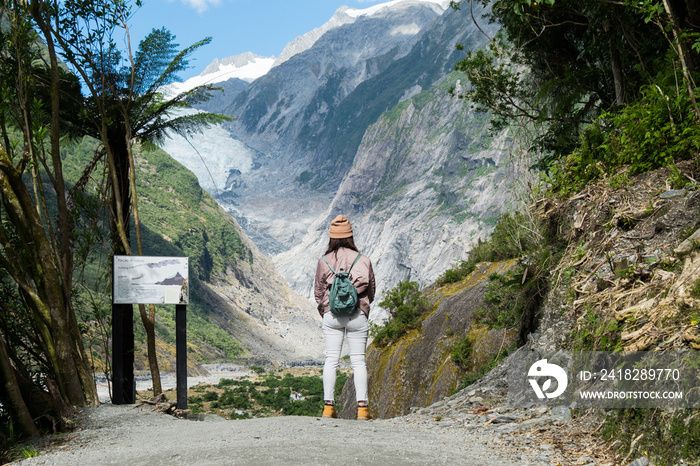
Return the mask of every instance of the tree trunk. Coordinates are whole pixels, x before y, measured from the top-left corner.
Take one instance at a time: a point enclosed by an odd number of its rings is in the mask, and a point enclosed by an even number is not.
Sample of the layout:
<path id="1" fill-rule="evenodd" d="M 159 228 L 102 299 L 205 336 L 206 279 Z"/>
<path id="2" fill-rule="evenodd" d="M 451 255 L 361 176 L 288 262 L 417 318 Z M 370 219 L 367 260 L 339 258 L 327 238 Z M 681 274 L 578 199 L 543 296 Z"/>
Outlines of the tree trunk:
<path id="1" fill-rule="evenodd" d="M 139 309 L 142 321 L 146 332 L 147 344 L 147 354 L 153 387 L 153 395 L 158 397 L 162 392 L 162 387 L 156 349 L 155 324 L 155 305 L 150 304 L 148 313 L 144 304 L 139 304 Z M 137 244 L 137 248 L 139 255 L 143 255 L 143 251 L 138 206 L 138 199 L 136 189 L 136 180 L 135 161 L 133 153 L 133 146 L 131 142 L 131 135 L 129 115 L 129 111 L 126 107 L 125 112 L 126 145 L 129 163 L 130 187 L 132 197 L 135 228 Z"/>
<path id="2" fill-rule="evenodd" d="M 143 325 L 145 329 L 147 342 L 147 353 L 150 371 L 152 379 L 153 389 L 153 395 L 158 397 L 162 392 L 162 387 L 156 350 L 155 325 L 155 306 L 151 304 L 149 307 L 149 313 L 146 312 L 146 306 L 143 304 L 139 304 L 139 308 Z"/>
<path id="3" fill-rule="evenodd" d="M 605 20 L 603 24 L 603 28 L 609 40 L 609 44 L 611 63 L 611 71 L 613 76 L 615 95 L 614 105 L 620 105 L 625 103 L 625 94 L 624 75 L 622 69 L 620 54 L 617 46 L 615 37 L 610 33 L 611 27 L 609 20 Z"/>
<path id="4" fill-rule="evenodd" d="M 45 294 L 46 303 L 51 317 L 51 330 L 56 350 L 63 366 L 69 360 L 73 363 L 66 365 L 67 376 L 61 376 L 61 369 L 56 373 L 58 386 L 66 401 L 74 405 L 81 405 L 98 402 L 98 395 L 89 362 L 86 356 L 81 333 L 76 319 L 72 301 L 73 271 L 74 258 L 71 243 L 72 230 L 71 213 L 67 202 L 60 150 L 60 81 L 58 61 L 51 30 L 43 15 L 43 1 L 33 1 L 30 6 L 32 16 L 43 34 L 49 57 L 50 70 L 51 130 L 50 134 L 51 148 L 51 166 L 53 170 L 51 178 L 56 196 L 58 214 L 56 234 L 58 245 L 52 256 L 51 247 L 40 221 L 27 216 L 35 231 L 35 246 L 44 245 L 36 251 L 46 263 L 41 262 L 44 272 Z M 23 207 L 26 211 L 32 207 L 25 201 Z M 21 188 L 18 184 L 17 188 L 21 193 Z"/>
<path id="5" fill-rule="evenodd" d="M 12 368 L 3 337 L 0 334 L 0 374 L 5 383 L 2 391 L 6 393 L 8 405 L 12 420 L 16 423 L 20 432 L 24 435 L 33 438 L 39 437 L 39 433 L 20 391 L 14 371 Z"/>
<path id="6" fill-rule="evenodd" d="M 71 306 L 67 306 L 60 271 L 56 266 L 51 245 L 31 194 L 23 180 L 22 173 L 18 172 L 6 152 L 0 147 L 0 190 L 5 211 L 11 223 L 16 226 L 26 244 L 33 245 L 20 256 L 15 254 L 12 261 L 7 259 L 8 250 L 4 247 L 5 257 L 0 256 L 2 264 L 11 275 L 24 295 L 37 323 L 47 355 L 63 397 L 71 405 L 85 406 L 90 395 L 97 393 L 92 378 L 86 381 L 85 374 L 89 372 L 89 367 L 79 368 L 87 362 L 79 353 L 76 342 L 81 336 L 76 326 L 70 325 L 70 316 L 73 311 Z"/>
<path id="7" fill-rule="evenodd" d="M 681 62 L 682 70 L 689 96 L 695 113 L 696 119 L 700 120 L 700 108 L 695 97 L 693 83 L 694 82 L 691 75 L 687 57 L 688 57 L 687 48 L 682 38 L 682 29 L 677 16 L 671 4 L 671 0 L 663 0 L 664 7 L 670 21 L 672 27 L 674 47 L 676 47 L 679 58 Z"/>
<path id="8" fill-rule="evenodd" d="M 625 92 L 624 79 L 619 52 L 612 38 L 610 38 L 611 66 L 614 81 L 615 95 L 615 104 L 620 105 L 625 103 Z"/>

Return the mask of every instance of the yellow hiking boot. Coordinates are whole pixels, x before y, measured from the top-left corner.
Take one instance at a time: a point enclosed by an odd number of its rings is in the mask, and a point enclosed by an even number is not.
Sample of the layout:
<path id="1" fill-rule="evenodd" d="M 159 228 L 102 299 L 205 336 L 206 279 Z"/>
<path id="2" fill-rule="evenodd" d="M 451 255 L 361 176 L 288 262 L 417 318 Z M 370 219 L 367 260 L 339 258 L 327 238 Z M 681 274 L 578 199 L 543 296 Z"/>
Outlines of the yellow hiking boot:
<path id="1" fill-rule="evenodd" d="M 357 420 L 368 420 L 372 419 L 369 412 L 369 408 L 367 407 L 358 407 Z"/>
<path id="2" fill-rule="evenodd" d="M 337 418 L 336 410 L 334 405 L 324 405 L 324 408 L 322 417 L 325 418 Z"/>

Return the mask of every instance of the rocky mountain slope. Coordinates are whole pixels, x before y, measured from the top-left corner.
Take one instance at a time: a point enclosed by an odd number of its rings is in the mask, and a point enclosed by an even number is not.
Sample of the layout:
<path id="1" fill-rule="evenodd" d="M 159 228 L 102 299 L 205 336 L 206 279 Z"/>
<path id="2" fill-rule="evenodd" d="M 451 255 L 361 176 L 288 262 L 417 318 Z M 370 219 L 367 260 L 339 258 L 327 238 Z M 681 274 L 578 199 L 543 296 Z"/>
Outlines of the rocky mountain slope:
<path id="1" fill-rule="evenodd" d="M 464 258 L 471 244 L 490 230 L 499 214 L 507 208 L 521 169 L 510 156 L 509 134 L 489 135 L 486 117 L 473 113 L 447 91 L 460 84 L 460 77 L 450 71 L 462 53 L 454 49 L 457 42 L 476 49 L 488 39 L 473 23 L 469 11 L 454 11 L 442 3 L 405 0 L 361 15 L 355 10 L 339 9 L 330 22 L 292 44 L 271 70 L 247 86 L 214 98 L 205 109 L 220 110 L 238 119 L 226 127 L 233 139 L 225 145 L 225 137 L 213 147 L 187 157 L 174 150 L 175 156 L 193 170 L 219 202 L 239 222 L 248 236 L 270 257 L 294 289 L 309 298 L 315 257 L 323 250 L 328 220 L 341 211 L 352 219 L 361 248 L 376 262 L 381 291 L 406 278 L 426 285 L 454 261 Z M 214 168 L 205 172 L 199 157 Z M 493 33 L 493 26 L 483 22 L 485 33 Z"/>
<path id="2" fill-rule="evenodd" d="M 327 242 L 327 230 L 330 220 L 340 213 L 350 217 L 360 249 L 371 258 L 377 275 L 379 295 L 400 281 L 413 280 L 423 286 L 435 280 L 439 274 L 467 255 L 470 245 L 490 231 L 499 215 L 507 209 L 517 187 L 516 179 L 524 173 L 514 158 L 509 156 L 510 139 L 505 131 L 495 138 L 488 137 L 488 121 L 483 115 L 475 114 L 460 101 L 449 94 L 449 87 L 460 86 L 460 75 L 453 73 L 431 89 L 415 95 L 384 114 L 367 131 L 351 168 L 343 179 L 329 207 L 312 225 L 299 245 L 275 256 L 275 263 L 292 287 L 307 296 L 311 295 L 313 269 L 302 264 L 315 264 L 314 258 Z"/>
<path id="3" fill-rule="evenodd" d="M 329 29 L 307 49 L 273 68 L 233 99 L 224 112 L 238 119 L 226 127 L 235 138 L 249 147 L 254 156 L 251 170 L 238 170 L 227 191 L 217 196 L 217 200 L 238 219 L 248 235 L 268 254 L 274 255 L 298 243 L 308 227 L 329 204 L 344 174 L 351 165 L 357 147 L 368 125 L 382 112 L 396 104 L 405 93 L 416 84 L 410 78 L 399 84 L 393 81 L 367 84 L 383 75 L 400 60 L 407 69 L 412 48 L 444 10 L 439 5 L 429 2 L 403 1 L 369 16 L 350 17 L 344 9 L 335 16 L 346 16 L 345 23 Z M 428 83 L 443 76 L 444 70 L 429 72 Z M 411 76 L 418 76 L 420 64 L 413 59 Z"/>
<path id="4" fill-rule="evenodd" d="M 308 301 L 293 291 L 277 272 L 271 261 L 244 234 L 234 219 L 227 215 L 208 193 L 201 188 L 193 174 L 161 150 L 147 152 L 139 150 L 136 163 L 138 172 L 137 181 L 139 214 L 145 255 L 189 257 L 190 303 L 188 307 L 188 336 L 190 373 L 200 373 L 202 363 L 238 357 L 272 361 L 296 361 L 321 357 L 323 346 L 316 310 Z M 156 326 L 158 336 L 157 349 L 161 370 L 173 370 L 175 361 L 175 340 L 174 313 L 171 306 L 158 306 Z M 99 268 L 102 261 L 98 256 L 87 264 L 82 283 L 87 287 L 93 287 L 91 301 L 81 297 L 82 306 L 102 300 L 107 308 L 109 298 L 102 286 L 92 284 L 94 279 L 105 274 Z M 69 179 L 82 174 L 80 169 L 93 153 L 95 141 L 86 140 L 66 153 L 66 172 Z M 136 370 L 147 369 L 145 342 L 143 347 L 138 347 L 135 362 Z M 135 327 L 138 342 L 143 331 L 135 310 Z"/>
<path id="5" fill-rule="evenodd" d="M 665 351 L 687 352 L 700 349 L 700 292 L 700 253 L 697 240 L 700 215 L 700 194 L 695 183 L 686 183 L 683 189 L 672 189 L 678 179 L 670 168 L 665 168 L 616 181 L 603 180 L 568 198 L 549 197 L 529 207 L 539 215 L 542 234 L 557 244 L 558 251 L 549 269 L 539 271 L 539 276 L 546 279 L 548 294 L 537 309 L 536 328 L 521 346 L 478 382 L 445 399 L 464 376 L 474 378 L 493 355 L 505 350 L 517 339 L 505 332 L 517 332 L 522 319 L 504 327 L 497 319 L 483 329 L 483 312 L 494 270 L 506 275 L 509 267 L 516 271 L 517 282 L 525 281 L 532 257 L 503 263 L 483 263 L 461 282 L 428 288 L 424 295 L 434 303 L 417 328 L 387 347 L 371 346 L 367 354 L 372 398 L 372 414 L 379 417 L 398 416 L 414 412 L 459 423 L 480 415 L 487 426 L 493 422 L 495 431 L 516 434 L 536 430 L 547 435 L 555 453 L 572 464 L 585 455 L 592 462 L 613 461 L 615 452 L 628 461 L 648 453 L 669 464 L 700 456 L 697 443 L 698 421 L 691 410 L 574 409 L 576 404 L 537 405 L 512 399 L 508 380 L 512 373 L 524 370 L 524 357 L 550 358 L 559 351 Z M 454 346 L 467 335 L 471 341 L 469 370 L 455 364 Z M 341 398 L 346 416 L 353 417 L 355 400 L 350 379 Z M 676 164 L 682 179 L 697 179 L 697 161 Z M 585 438 L 589 445 L 599 445 L 586 453 L 570 442 L 571 436 Z M 545 413 L 560 419 L 564 430 L 541 417 Z M 507 303 L 498 307 L 505 314 L 516 302 Z M 544 241 L 543 250 L 552 245 Z"/>

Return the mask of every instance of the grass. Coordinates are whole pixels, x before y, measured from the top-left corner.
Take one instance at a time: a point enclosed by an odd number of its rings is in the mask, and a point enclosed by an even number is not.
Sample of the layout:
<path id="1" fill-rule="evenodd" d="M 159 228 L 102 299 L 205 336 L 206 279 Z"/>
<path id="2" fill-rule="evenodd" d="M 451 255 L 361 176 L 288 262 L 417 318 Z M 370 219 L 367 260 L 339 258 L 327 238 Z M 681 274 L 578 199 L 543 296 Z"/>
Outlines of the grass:
<path id="1" fill-rule="evenodd" d="M 660 466 L 682 464 L 699 464 L 695 462 L 700 458 L 700 420 L 694 410 L 672 412 L 665 410 L 635 409 L 616 409 L 610 411 L 606 417 L 604 426 L 601 430 L 601 436 L 612 443 L 619 456 L 631 458 L 642 456 L 647 456 L 653 464 Z M 638 432 L 645 432 L 641 436 Z"/>
<path id="2" fill-rule="evenodd" d="M 320 367 L 282 369 L 266 371 L 261 366 L 251 366 L 256 375 L 234 379 L 222 379 L 216 384 L 199 384 L 188 389 L 188 408 L 195 414 L 213 414 L 230 419 L 244 419 L 285 415 L 320 417 L 323 409 L 323 385 Z M 336 381 L 336 396 L 339 396 L 345 383 L 349 377 L 349 369 L 339 368 Z M 169 390 L 164 392 L 168 399 L 176 400 L 176 391 Z M 143 396 L 150 396 L 149 392 Z"/>

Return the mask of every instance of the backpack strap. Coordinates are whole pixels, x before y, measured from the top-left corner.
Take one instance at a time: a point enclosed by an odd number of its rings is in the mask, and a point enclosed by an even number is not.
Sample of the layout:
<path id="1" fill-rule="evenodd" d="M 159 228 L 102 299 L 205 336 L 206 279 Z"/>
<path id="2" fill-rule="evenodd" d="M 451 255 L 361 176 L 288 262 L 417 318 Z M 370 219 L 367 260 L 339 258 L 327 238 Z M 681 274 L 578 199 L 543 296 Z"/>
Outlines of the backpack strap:
<path id="1" fill-rule="evenodd" d="M 348 270 L 348 274 L 352 269 L 352 268 L 359 259 L 362 254 L 360 253 L 358 253 L 358 254 L 353 262 L 351 266 Z"/>
<path id="2" fill-rule="evenodd" d="M 324 261 L 328 266 L 333 274 L 336 275 L 338 274 L 336 272 L 326 259 L 325 255 L 322 257 Z M 352 268 L 359 259 L 362 254 L 360 253 L 358 253 L 358 254 L 350 267 L 347 272 L 349 273 L 350 272 Z"/>
<path id="3" fill-rule="evenodd" d="M 333 274 L 336 275 L 336 273 L 332 266 L 329 263 L 326 259 L 325 255 L 322 257 L 324 261 L 328 266 Z"/>

